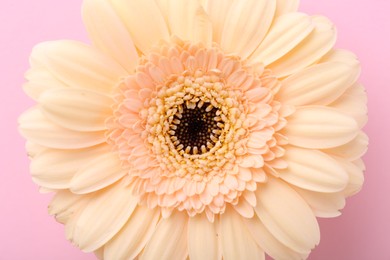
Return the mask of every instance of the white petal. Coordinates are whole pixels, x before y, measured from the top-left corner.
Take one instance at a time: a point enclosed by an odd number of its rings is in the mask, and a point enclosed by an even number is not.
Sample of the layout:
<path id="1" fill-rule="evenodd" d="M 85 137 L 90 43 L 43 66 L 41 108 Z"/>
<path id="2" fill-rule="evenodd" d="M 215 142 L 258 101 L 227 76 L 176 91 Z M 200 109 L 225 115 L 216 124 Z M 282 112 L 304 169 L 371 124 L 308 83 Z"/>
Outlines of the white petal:
<path id="1" fill-rule="evenodd" d="M 302 256 L 298 253 L 289 248 L 284 245 L 279 241 L 268 231 L 264 225 L 257 216 L 250 219 L 244 219 L 244 223 L 245 223 L 248 230 L 259 247 L 263 248 L 266 253 L 270 256 L 275 259 L 301 260 Z"/>
<path id="2" fill-rule="evenodd" d="M 114 59 L 125 69 L 130 73 L 134 70 L 138 60 L 138 56 L 137 51 L 129 34 L 126 28 L 112 8 L 107 0 L 84 0 L 82 9 L 83 15 L 83 20 L 90 38 L 95 46 Z"/>
<path id="3" fill-rule="evenodd" d="M 19 129 L 22 135 L 28 140 L 40 145 L 52 148 L 63 149 L 74 149 L 90 147 L 107 141 L 104 135 L 104 131 L 90 132 L 79 132 L 66 129 L 54 124 L 44 117 L 38 108 L 34 108 L 27 111 L 19 117 Z"/>
<path id="4" fill-rule="evenodd" d="M 188 229 L 188 245 L 189 255 L 190 259 L 195 260 L 203 260 L 205 259 L 216 260 L 220 259 L 219 252 L 218 238 L 218 234 L 215 225 L 215 223 L 211 223 L 204 214 L 198 214 L 193 217 L 189 218 Z"/>
<path id="5" fill-rule="evenodd" d="M 288 123 L 284 130 L 284 134 L 288 139 L 289 143 L 299 147 L 319 149 L 331 148 L 345 144 L 352 140 L 357 136 L 359 129 L 354 119 L 333 109 L 319 106 L 312 106 L 306 107 L 297 108 L 296 112 L 287 119 Z"/>
<path id="6" fill-rule="evenodd" d="M 277 0 L 277 5 L 276 12 L 275 16 L 280 16 L 287 13 L 296 12 L 298 9 L 300 0 Z"/>
<path id="7" fill-rule="evenodd" d="M 121 165 L 123 163 L 119 160 L 119 156 L 115 153 L 111 152 L 106 153 L 102 154 L 84 165 L 81 169 L 79 169 L 72 179 L 70 183 L 70 189 L 73 193 L 80 194 L 88 193 L 96 191 L 106 187 L 114 183 L 127 174 L 128 170 L 123 169 Z"/>
<path id="8" fill-rule="evenodd" d="M 39 102 L 41 105 L 41 110 L 46 117 L 53 122 L 67 129 L 78 131 L 98 131 L 107 129 L 105 122 L 112 114 L 111 106 L 114 101 L 108 96 L 84 89 L 72 89 L 68 88 L 66 89 L 54 89 L 45 91 L 40 97 Z"/>
<path id="9" fill-rule="evenodd" d="M 204 7 L 212 23 L 213 29 L 213 38 L 214 42 L 219 43 L 221 42 L 222 33 L 229 9 L 233 2 L 233 0 L 206 0 Z"/>
<path id="10" fill-rule="evenodd" d="M 288 247 L 302 254 L 309 253 L 312 248 L 319 243 L 320 238 L 319 227 L 315 217 L 312 211 L 305 201 L 287 184 L 280 180 L 269 178 L 268 182 L 263 185 L 259 185 L 259 188 L 256 193 L 257 200 L 256 213 L 265 226 L 275 238 Z"/>
<path id="11" fill-rule="evenodd" d="M 361 131 L 356 137 L 356 138 L 349 142 L 341 146 L 336 147 L 329 149 L 323 150 L 327 153 L 341 157 L 351 161 L 358 159 L 363 156 L 366 152 L 368 147 L 368 139 L 367 135 L 363 132 Z"/>
<path id="12" fill-rule="evenodd" d="M 265 66 L 273 62 L 281 57 L 287 53 L 308 36 L 314 27 L 310 17 L 304 14 L 300 13 L 290 13 L 276 18 L 266 37 L 250 58 L 254 62 L 262 62 Z"/>
<path id="13" fill-rule="evenodd" d="M 266 35 L 273 20 L 276 7 L 276 0 L 250 0 L 246 1 L 234 1 L 230 8 L 226 18 L 222 34 L 221 45 L 222 49 L 226 52 L 238 54 L 243 59 L 247 58 L 258 46 Z"/>
<path id="14" fill-rule="evenodd" d="M 295 73 L 319 60 L 324 55 L 333 47 L 336 40 L 336 31 L 332 23 L 327 18 L 319 16 L 316 16 L 311 18 L 315 26 L 314 29 L 304 40 L 288 53 L 280 59 L 274 62 L 268 66 L 277 77 L 281 78 Z"/>
<path id="15" fill-rule="evenodd" d="M 286 104 L 301 106 L 304 105 L 326 105 L 334 101 L 344 93 L 357 79 L 360 73 L 360 66 L 354 66 L 352 67 L 346 64 L 338 62 L 328 62 L 326 63 L 321 63 L 305 69 L 293 75 L 282 81 L 282 87 L 277 95 L 278 100 Z"/>
<path id="16" fill-rule="evenodd" d="M 295 190 L 299 193 L 301 197 L 305 200 L 312 209 L 314 213 L 317 217 L 328 218 L 336 217 L 341 215 L 340 210 L 344 208 L 345 204 L 345 197 L 342 192 L 330 193 L 323 193 L 305 190 L 304 189 L 296 188 Z"/>
<path id="17" fill-rule="evenodd" d="M 31 67 L 25 74 L 25 78 L 29 81 L 23 84 L 23 89 L 25 93 L 33 99 L 38 100 L 40 96 L 44 92 L 49 89 L 60 88 L 67 88 L 68 86 L 59 80 L 45 68 L 41 67 Z"/>
<path id="18" fill-rule="evenodd" d="M 158 6 L 157 5 L 154 0 L 135 0 L 131 1 L 121 0 L 112 0 L 111 2 L 115 10 L 119 15 L 130 33 L 135 44 L 138 49 L 145 53 L 154 45 L 157 44 L 161 40 L 169 40 L 169 34 L 167 26 Z"/>
<path id="19" fill-rule="evenodd" d="M 128 74 L 123 68 L 110 58 L 94 48 L 79 42 L 61 40 L 63 41 L 56 41 L 40 43 L 33 49 L 30 60 L 32 67 L 40 66 L 46 69 L 58 79 L 67 85 L 74 88 L 83 88 L 105 93 L 109 93 L 118 82 L 120 78 Z"/>
<path id="20" fill-rule="evenodd" d="M 188 216 L 186 212 L 182 212 L 174 211 L 171 216 L 167 218 L 161 219 L 157 227 L 150 240 L 147 244 L 140 258 L 142 260 L 156 259 L 167 260 L 176 259 L 181 260 L 186 258 L 188 254 L 187 241 Z"/>
<path id="21" fill-rule="evenodd" d="M 108 242 L 105 246 L 104 259 L 136 259 L 137 255 L 141 252 L 144 247 L 149 240 L 155 229 L 159 218 L 160 214 L 158 210 L 152 210 L 146 207 L 138 206 L 131 216 L 129 220 L 115 237 Z"/>
<path id="22" fill-rule="evenodd" d="M 30 165 L 30 169 L 34 182 L 43 187 L 53 189 L 65 189 L 69 188 L 70 182 L 76 172 L 101 154 L 111 151 L 109 145 L 101 145 L 89 148 L 73 150 L 66 150 L 46 149 L 35 156 Z"/>
<path id="23" fill-rule="evenodd" d="M 69 227 L 69 231 L 70 240 L 81 249 L 86 252 L 90 252 L 99 248 L 110 240 L 123 226 L 128 220 L 135 208 L 138 202 L 137 198 L 133 197 L 131 189 L 122 182 L 118 182 L 117 184 L 110 187 L 93 196 L 92 198 L 80 215 L 75 217 L 74 223 L 73 227 Z"/>
<path id="24" fill-rule="evenodd" d="M 294 185 L 304 189 L 320 192 L 333 192 L 342 191 L 346 186 L 348 182 L 348 174 L 339 164 L 336 160 L 321 151 L 292 147 L 288 147 L 283 158 L 288 164 L 287 168 L 278 170 L 280 178 Z"/>
<path id="25" fill-rule="evenodd" d="M 340 98 L 331 104 L 329 106 L 341 112 L 354 118 L 358 124 L 359 128 L 362 128 L 366 124 L 367 120 L 367 96 L 366 92 L 364 88 L 361 84 L 357 83 L 345 91 L 345 92 Z"/>
<path id="26" fill-rule="evenodd" d="M 251 235 L 246 229 L 244 225 L 243 221 L 239 214 L 232 209 L 228 206 L 225 212 L 220 216 L 220 220 L 221 243 L 222 247 L 223 259 L 227 260 L 248 259 L 265 259 L 265 254 L 255 242 Z"/>

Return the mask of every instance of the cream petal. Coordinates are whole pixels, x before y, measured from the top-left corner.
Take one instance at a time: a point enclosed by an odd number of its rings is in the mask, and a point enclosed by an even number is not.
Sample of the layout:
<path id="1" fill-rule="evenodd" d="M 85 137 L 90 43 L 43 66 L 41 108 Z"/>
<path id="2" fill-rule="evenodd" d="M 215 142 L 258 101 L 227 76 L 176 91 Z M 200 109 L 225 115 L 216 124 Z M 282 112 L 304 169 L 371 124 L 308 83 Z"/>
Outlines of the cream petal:
<path id="1" fill-rule="evenodd" d="M 269 232 L 278 240 L 286 246 L 302 254 L 306 254 L 319 243 L 320 237 L 319 227 L 316 219 L 311 209 L 299 194 L 283 181 L 272 178 L 269 178 L 268 182 L 263 185 L 259 185 L 256 195 L 258 203 L 255 209 L 257 215 Z"/>
<path id="2" fill-rule="evenodd" d="M 138 53 L 126 28 L 107 0 L 84 0 L 82 8 L 83 20 L 89 35 L 89 37 L 97 48 L 112 58 L 126 70 L 127 72 L 132 73 L 137 65 L 138 59 Z"/>
<path id="3" fill-rule="evenodd" d="M 296 252 L 284 245 L 279 241 L 268 231 L 264 225 L 256 215 L 252 218 L 248 219 L 243 219 L 247 229 L 259 247 L 263 248 L 266 253 L 274 259 L 302 260 L 302 256 Z"/>
<path id="4" fill-rule="evenodd" d="M 144 53 L 147 53 L 150 48 L 161 40 L 169 40 L 169 32 L 163 16 L 161 13 L 159 8 L 154 0 L 135 0 L 131 1 L 121 0 L 110 0 L 115 10 L 119 15 L 130 33 L 137 48 Z"/>
<path id="5" fill-rule="evenodd" d="M 207 14 L 203 8 L 199 7 L 196 11 L 194 18 L 193 25 L 193 27 L 190 40 L 193 42 L 199 42 L 203 43 L 205 47 L 211 47 L 212 45 L 212 25 L 210 19 L 209 19 Z"/>
<path id="6" fill-rule="evenodd" d="M 248 231 L 243 226 L 244 224 L 242 219 L 238 213 L 234 210 L 228 206 L 226 209 L 225 213 L 220 216 L 220 222 L 221 242 L 223 257 L 223 259 L 227 260 L 246 259 L 265 259 L 265 254 L 255 242 Z"/>
<path id="7" fill-rule="evenodd" d="M 146 259 L 157 259 L 166 260 L 177 259 L 179 260 L 186 259 L 188 254 L 187 243 L 187 239 L 188 217 L 187 213 L 183 212 L 174 211 L 170 217 L 163 219 L 161 219 L 154 232 L 150 240 L 147 244 L 140 258 L 141 260 Z"/>
<path id="8" fill-rule="evenodd" d="M 30 59 L 31 67 L 40 66 L 45 68 L 59 80 L 70 87 L 77 88 L 83 88 L 109 94 L 120 78 L 128 74 L 123 68 L 109 57 L 105 55 L 96 49 L 80 42 L 61 40 L 41 43 L 34 47 Z"/>
<path id="9" fill-rule="evenodd" d="M 71 180 L 78 170 L 103 153 L 109 152 L 111 148 L 107 145 L 101 145 L 89 148 L 73 150 L 68 150 L 46 149 L 36 155 L 30 165 L 30 169 L 32 177 L 35 183 L 46 188 L 53 189 L 65 189 L 69 188 Z"/>
<path id="10" fill-rule="evenodd" d="M 274 62 L 267 67 L 279 78 L 293 74 L 310 65 L 316 62 L 329 51 L 333 47 L 336 40 L 336 30 L 331 22 L 327 18 L 320 16 L 313 16 L 312 20 L 314 24 L 314 29 L 304 40 L 288 53 L 280 59 Z"/>
<path id="11" fill-rule="evenodd" d="M 306 190 L 298 188 L 294 188 L 299 194 L 307 203 L 312 209 L 314 213 L 317 217 L 328 218 L 336 217 L 342 214 L 339 210 L 343 209 L 345 205 L 345 197 L 342 192 L 330 193 L 323 193 Z"/>
<path id="12" fill-rule="evenodd" d="M 99 190 L 108 186 L 114 183 L 127 174 L 128 170 L 122 168 L 122 163 L 119 159 L 119 156 L 115 153 L 111 152 L 107 152 L 98 156 L 89 162 L 85 164 L 82 168 L 78 170 L 71 180 L 70 185 L 70 190 L 74 193 L 79 194 L 83 194 L 93 192 Z"/>
<path id="13" fill-rule="evenodd" d="M 81 249 L 86 252 L 90 252 L 99 248 L 110 240 L 124 225 L 128 220 L 130 216 L 133 212 L 138 202 L 137 198 L 133 197 L 131 189 L 122 182 L 118 182 L 118 183 L 109 188 L 104 190 L 93 196 L 93 197 L 83 211 L 79 215 L 75 217 L 74 221 L 68 229 L 68 235 L 70 240 Z"/>
<path id="14" fill-rule="evenodd" d="M 235 205 L 233 205 L 233 207 L 242 217 L 247 218 L 252 218 L 254 215 L 254 211 L 253 206 L 248 203 L 243 197 L 242 199 L 240 199 L 239 203 Z"/>
<path id="15" fill-rule="evenodd" d="M 50 89 L 59 88 L 65 88 L 69 87 L 56 78 L 46 68 L 40 67 L 32 67 L 25 73 L 25 77 L 27 80 L 27 82 L 23 84 L 23 89 L 26 94 L 35 100 L 38 100 L 41 94 Z"/>
<path id="16" fill-rule="evenodd" d="M 304 189 L 320 192 L 335 192 L 342 191 L 346 186 L 348 182 L 348 174 L 339 164 L 336 160 L 321 151 L 292 147 L 288 147 L 283 158 L 288 164 L 287 169 L 279 169 L 278 171 L 280 178 L 294 185 Z"/>
<path id="17" fill-rule="evenodd" d="M 45 147 L 37 144 L 33 142 L 27 140 L 25 146 L 25 148 L 27 152 L 27 154 L 30 159 L 34 159 L 37 155 L 45 150 L 49 149 Z"/>
<path id="18" fill-rule="evenodd" d="M 319 62 L 319 63 L 332 62 L 341 62 L 347 64 L 351 66 L 355 66 L 360 63 L 359 62 L 355 54 L 350 51 L 341 49 L 333 49 L 325 55 L 323 56 Z"/>
<path id="19" fill-rule="evenodd" d="M 221 46 L 225 52 L 238 54 L 243 59 L 247 58 L 259 45 L 267 33 L 273 20 L 276 7 L 276 0 L 250 0 L 246 1 L 234 1 L 229 10 L 226 16 L 226 18 L 222 33 Z"/>
<path id="20" fill-rule="evenodd" d="M 276 11 L 275 16 L 280 16 L 287 13 L 296 12 L 298 9 L 300 0 L 277 0 L 276 3 L 277 3 L 276 7 Z"/>
<path id="21" fill-rule="evenodd" d="M 366 152 L 368 147 L 368 139 L 367 135 L 363 132 L 361 131 L 353 140 L 341 146 L 336 147 L 329 149 L 325 149 L 324 152 L 352 161 L 358 159 L 363 156 Z"/>
<path id="22" fill-rule="evenodd" d="M 363 161 L 360 159 L 356 161 L 352 162 L 339 158 L 335 157 L 348 174 L 349 178 L 349 181 L 343 192 L 344 192 L 344 195 L 348 197 L 353 195 L 360 191 L 364 182 L 364 170 L 365 170 Z M 362 165 L 359 164 L 361 163 Z"/>
<path id="23" fill-rule="evenodd" d="M 149 240 L 155 229 L 160 216 L 160 212 L 156 209 L 152 210 L 146 207 L 138 206 L 131 216 L 128 221 L 115 237 L 108 242 L 105 246 L 104 259 L 136 259 L 137 255 L 141 252 L 144 247 Z"/>
<path id="24" fill-rule="evenodd" d="M 63 149 L 76 149 L 90 147 L 106 142 L 105 141 L 104 131 L 90 132 L 79 132 L 66 129 L 54 124 L 42 115 L 42 112 L 37 108 L 33 108 L 23 113 L 19 118 L 19 130 L 26 139 L 40 145 L 52 148 Z"/>
<path id="25" fill-rule="evenodd" d="M 314 27 L 310 17 L 301 13 L 289 13 L 276 18 L 266 37 L 249 59 L 253 62 L 262 62 L 265 66 L 273 62 L 289 52 L 292 49 L 308 36 Z"/>
<path id="26" fill-rule="evenodd" d="M 341 96 L 357 79 L 360 73 L 360 66 L 354 66 L 352 67 L 346 64 L 338 62 L 329 62 L 325 63 L 321 63 L 305 69 L 289 77 L 282 81 L 282 87 L 277 95 L 277 99 L 286 104 L 299 106 L 306 105 L 327 105 Z"/>
<path id="27" fill-rule="evenodd" d="M 193 217 L 189 218 L 188 229 L 188 247 L 189 255 L 190 259 L 195 260 L 203 260 L 205 259 L 216 260 L 220 259 L 219 251 L 218 234 L 215 225 L 217 224 L 209 222 L 205 214 L 198 214 Z"/>
<path id="28" fill-rule="evenodd" d="M 367 114 L 367 96 L 366 92 L 364 88 L 360 83 L 356 83 L 348 89 L 345 92 L 341 97 L 331 104 L 329 106 L 341 112 L 354 118 L 358 124 L 359 128 L 362 128 L 367 122 L 368 117 Z"/>
<path id="29" fill-rule="evenodd" d="M 58 125 L 65 128 L 76 131 L 98 131 L 107 129 L 105 122 L 112 114 L 111 106 L 114 101 L 109 97 L 100 93 L 84 89 L 72 89 L 68 88 L 66 89 L 56 89 L 48 90 L 40 96 L 39 100 L 41 110 L 48 119 Z"/>
<path id="30" fill-rule="evenodd" d="M 227 17 L 227 14 L 233 2 L 233 0 L 206 0 L 204 7 L 212 23 L 213 29 L 213 38 L 214 42 L 219 43 L 221 42 L 223 28 L 224 28 L 225 21 Z"/>
<path id="31" fill-rule="evenodd" d="M 104 260 L 104 253 L 105 249 L 104 246 L 94 251 L 95 256 L 100 260 Z"/>
<path id="32" fill-rule="evenodd" d="M 292 116 L 288 117 L 288 124 L 283 130 L 285 135 L 288 139 L 289 143 L 303 148 L 324 149 L 339 146 L 348 143 L 356 137 L 359 131 L 359 129 L 354 119 L 333 109 L 320 106 L 310 106 L 298 108 Z"/>

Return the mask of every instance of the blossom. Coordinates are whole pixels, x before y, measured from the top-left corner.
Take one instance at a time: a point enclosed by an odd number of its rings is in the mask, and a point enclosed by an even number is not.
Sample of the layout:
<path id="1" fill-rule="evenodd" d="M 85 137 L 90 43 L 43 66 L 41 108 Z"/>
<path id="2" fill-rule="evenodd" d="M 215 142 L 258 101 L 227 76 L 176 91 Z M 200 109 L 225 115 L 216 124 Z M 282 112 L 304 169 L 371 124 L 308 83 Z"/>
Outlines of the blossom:
<path id="1" fill-rule="evenodd" d="M 366 94 L 358 79 L 361 67 L 355 55 L 348 51 L 335 49 L 336 30 L 328 18 L 297 13 L 298 0 L 203 0 L 83 0 L 83 18 L 93 45 L 66 40 L 41 43 L 33 49 L 24 91 L 38 103 L 19 118 L 20 131 L 26 139 L 33 180 L 45 191 L 56 192 L 48 211 L 64 224 L 67 238 L 83 251 L 96 253 L 99 258 L 110 259 L 221 259 L 264 259 L 266 253 L 275 259 L 303 259 L 319 243 L 320 235 L 316 217 L 334 217 L 339 215 L 347 197 L 359 191 L 363 182 L 364 164 L 360 158 L 366 151 L 368 139 L 361 129 L 366 122 Z"/>

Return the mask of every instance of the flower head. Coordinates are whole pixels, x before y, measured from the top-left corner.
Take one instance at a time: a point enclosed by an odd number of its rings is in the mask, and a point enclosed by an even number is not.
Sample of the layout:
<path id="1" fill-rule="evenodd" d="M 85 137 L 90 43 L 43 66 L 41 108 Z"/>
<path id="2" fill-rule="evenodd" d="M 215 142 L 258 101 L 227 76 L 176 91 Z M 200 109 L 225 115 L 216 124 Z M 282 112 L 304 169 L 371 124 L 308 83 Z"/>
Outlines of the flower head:
<path id="1" fill-rule="evenodd" d="M 366 149 L 368 137 L 360 130 L 366 122 L 366 97 L 363 87 L 356 82 L 360 71 L 359 62 L 351 52 L 334 49 L 335 29 L 327 18 L 296 13 L 298 2 L 294 0 L 249 0 L 237 1 L 215 0 L 84 0 L 83 15 L 93 46 L 71 41 L 60 41 L 43 43 L 34 48 L 24 90 L 39 103 L 20 117 L 20 132 L 28 139 L 27 150 L 32 160 L 31 169 L 33 180 L 45 190 L 57 192 L 48 209 L 66 228 L 67 238 L 84 251 L 93 251 L 103 259 L 132 259 L 138 257 L 146 259 L 212 259 L 263 259 L 266 253 L 276 259 L 305 259 L 319 241 L 319 228 L 315 217 L 335 217 L 344 206 L 346 197 L 356 193 L 362 185 L 364 165 L 360 159 Z"/>

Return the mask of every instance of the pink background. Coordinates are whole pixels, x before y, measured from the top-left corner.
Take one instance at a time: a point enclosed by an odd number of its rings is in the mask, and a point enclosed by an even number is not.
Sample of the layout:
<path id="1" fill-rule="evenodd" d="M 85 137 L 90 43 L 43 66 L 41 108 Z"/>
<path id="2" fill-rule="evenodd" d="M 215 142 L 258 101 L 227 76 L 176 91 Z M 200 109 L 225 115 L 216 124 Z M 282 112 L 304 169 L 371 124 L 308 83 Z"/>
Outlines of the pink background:
<path id="1" fill-rule="evenodd" d="M 73 39 L 88 41 L 82 24 L 80 12 L 81 0 L 54 1 L 50 0 L 1 0 L 0 17 L 0 107 L 1 130 L 0 161 L 1 176 L 0 184 L 0 259 L 8 260 L 29 259 L 74 259 L 95 259 L 92 254 L 85 254 L 72 246 L 65 238 L 63 227 L 47 214 L 47 206 L 51 195 L 41 195 L 29 175 L 29 164 L 24 148 L 24 141 L 18 134 L 16 121 L 19 114 L 34 103 L 22 93 L 23 74 L 28 67 L 28 57 L 33 45 L 41 41 L 59 39 Z M 369 122 L 365 129 L 370 137 L 370 149 L 365 159 L 367 165 L 366 180 L 363 190 L 357 195 L 349 199 L 341 217 L 334 219 L 321 219 L 321 244 L 313 252 L 309 259 L 363 260 L 367 259 L 386 260 L 390 259 L 389 237 L 390 231 L 390 156 L 390 123 L 389 119 L 390 103 L 390 19 L 388 15 L 390 8 L 390 0 L 328 0 L 324 1 L 302 0 L 300 10 L 310 14 L 324 14 L 333 20 L 338 28 L 339 34 L 338 47 L 350 49 L 359 55 L 363 68 L 361 80 L 366 86 L 369 97 Z"/>

